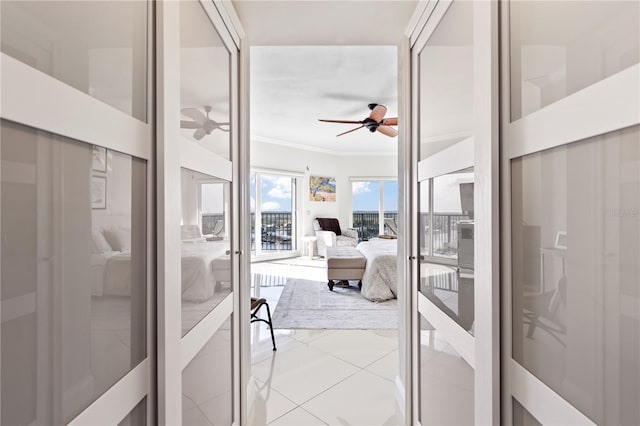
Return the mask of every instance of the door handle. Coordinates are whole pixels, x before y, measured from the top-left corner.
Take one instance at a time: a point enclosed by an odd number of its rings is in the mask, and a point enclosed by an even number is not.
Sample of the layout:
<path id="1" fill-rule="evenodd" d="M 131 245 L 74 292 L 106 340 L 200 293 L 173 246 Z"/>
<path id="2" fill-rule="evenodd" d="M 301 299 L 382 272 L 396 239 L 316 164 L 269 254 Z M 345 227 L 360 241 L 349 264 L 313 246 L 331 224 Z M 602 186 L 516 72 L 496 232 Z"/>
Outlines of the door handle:
<path id="1" fill-rule="evenodd" d="M 236 250 L 234 253 L 234 254 L 239 255 L 243 254 L 242 253 L 242 250 Z"/>

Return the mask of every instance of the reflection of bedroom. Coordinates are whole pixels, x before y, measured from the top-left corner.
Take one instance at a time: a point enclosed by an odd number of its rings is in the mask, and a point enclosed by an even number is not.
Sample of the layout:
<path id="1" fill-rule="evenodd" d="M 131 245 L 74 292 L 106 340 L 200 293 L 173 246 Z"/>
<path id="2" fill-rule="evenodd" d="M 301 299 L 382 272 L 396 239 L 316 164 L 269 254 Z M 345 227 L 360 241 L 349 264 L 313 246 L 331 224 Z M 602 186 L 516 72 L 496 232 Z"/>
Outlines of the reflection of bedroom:
<path id="1" fill-rule="evenodd" d="M 181 202 L 182 208 L 181 231 L 181 283 L 182 305 L 182 323 L 183 335 L 187 332 L 231 293 L 231 273 L 230 242 L 228 233 L 229 219 L 229 183 L 221 179 L 183 168 L 181 172 Z"/>

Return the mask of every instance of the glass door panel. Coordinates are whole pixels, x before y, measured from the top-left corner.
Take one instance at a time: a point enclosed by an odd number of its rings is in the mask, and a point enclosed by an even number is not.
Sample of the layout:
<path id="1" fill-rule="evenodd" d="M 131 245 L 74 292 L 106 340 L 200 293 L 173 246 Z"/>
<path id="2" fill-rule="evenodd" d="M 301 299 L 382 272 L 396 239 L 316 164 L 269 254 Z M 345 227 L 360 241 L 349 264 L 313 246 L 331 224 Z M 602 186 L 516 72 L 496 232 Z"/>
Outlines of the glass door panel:
<path id="1" fill-rule="evenodd" d="M 513 1 L 509 3 L 510 21 L 510 43 L 511 121 L 515 121 L 640 62 L 640 3 L 636 1 L 555 1 L 551 2 L 529 1 Z"/>
<path id="2" fill-rule="evenodd" d="M 454 1 L 418 55 L 419 73 L 419 159 L 422 160 L 471 136 L 473 129 L 473 75 L 474 71 L 473 60 L 473 1 Z"/>
<path id="3" fill-rule="evenodd" d="M 232 392 L 232 368 L 233 364 L 232 351 L 232 322 L 230 316 L 213 335 L 205 345 L 182 371 L 182 390 L 183 394 L 182 415 L 182 424 L 188 426 L 231 425 L 233 417 Z"/>
<path id="4" fill-rule="evenodd" d="M 230 224 L 229 182 L 183 168 L 181 175 L 182 218 L 181 233 L 181 293 L 182 315 L 182 334 L 184 335 L 199 322 L 232 292 L 231 273 L 232 266 L 230 254 L 231 244 L 229 232 Z"/>
<path id="5" fill-rule="evenodd" d="M 512 194 L 512 355 L 515 360 L 597 424 L 639 424 L 640 416 L 640 319 L 638 315 L 640 300 L 640 125 L 511 160 Z"/>
<path id="6" fill-rule="evenodd" d="M 62 424 L 70 421 L 147 357 L 147 162 L 138 158 L 2 120 L 0 154 L 2 164 L 1 193 L 2 284 L 0 290 L 2 302 L 1 366 L 2 382 L 2 424 Z"/>
<path id="7" fill-rule="evenodd" d="M 455 350 L 440 333 L 424 316 L 420 316 L 419 354 L 420 362 L 420 420 L 422 425 L 474 425 L 474 370 L 469 365 Z"/>
<path id="8" fill-rule="evenodd" d="M 472 170 L 452 173 L 433 178 L 433 204 L 432 231 L 433 241 L 432 245 L 434 257 L 441 257 L 458 261 L 460 249 L 460 224 L 466 225 L 466 229 L 470 229 L 469 233 L 473 234 L 473 184 L 474 174 Z M 463 256 L 468 256 L 463 259 L 464 265 L 473 270 L 473 245 L 461 248 L 468 250 L 463 252 Z M 471 238 L 472 235 L 465 235 Z"/>
<path id="9" fill-rule="evenodd" d="M 180 5 L 180 30 L 181 104 L 181 137 L 192 142 L 228 160 L 231 158 L 230 118 L 231 112 L 231 55 L 199 1 L 182 1 Z"/>
<path id="10" fill-rule="evenodd" d="M 147 89 L 148 3 L 144 1 L 9 1 L 3 0 L 0 4 L 2 20 L 1 25 L 2 52 L 142 121 L 147 121 Z"/>

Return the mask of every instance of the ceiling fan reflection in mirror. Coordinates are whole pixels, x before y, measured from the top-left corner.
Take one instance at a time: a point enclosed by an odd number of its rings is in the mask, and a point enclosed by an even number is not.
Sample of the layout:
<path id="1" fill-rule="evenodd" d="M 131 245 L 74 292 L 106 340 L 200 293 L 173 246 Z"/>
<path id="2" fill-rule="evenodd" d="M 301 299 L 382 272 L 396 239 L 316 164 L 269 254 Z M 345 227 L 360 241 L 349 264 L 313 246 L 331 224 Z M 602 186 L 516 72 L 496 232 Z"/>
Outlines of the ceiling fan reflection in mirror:
<path id="1" fill-rule="evenodd" d="M 336 120 L 320 119 L 318 121 L 335 123 L 360 124 L 360 126 L 345 132 L 339 134 L 336 136 L 341 136 L 364 127 L 368 129 L 372 133 L 377 131 L 387 136 L 392 137 L 397 136 L 398 132 L 390 126 L 397 126 L 398 122 L 397 117 L 393 118 L 383 118 L 387 111 L 387 108 L 383 105 L 381 105 L 374 103 L 367 105 L 371 111 L 370 115 L 363 120 L 358 121 L 356 120 Z"/>
<path id="2" fill-rule="evenodd" d="M 224 128 L 221 126 L 229 126 L 229 122 L 218 122 L 209 117 L 209 113 L 212 111 L 212 107 L 207 104 L 204 108 L 206 116 L 199 110 L 195 108 L 182 108 L 181 113 L 185 116 L 194 120 L 192 121 L 181 120 L 180 125 L 181 128 L 190 129 L 197 129 L 192 136 L 197 140 L 201 140 L 205 135 L 209 135 L 213 131 L 217 129 L 225 132 L 229 132 L 229 128 Z"/>

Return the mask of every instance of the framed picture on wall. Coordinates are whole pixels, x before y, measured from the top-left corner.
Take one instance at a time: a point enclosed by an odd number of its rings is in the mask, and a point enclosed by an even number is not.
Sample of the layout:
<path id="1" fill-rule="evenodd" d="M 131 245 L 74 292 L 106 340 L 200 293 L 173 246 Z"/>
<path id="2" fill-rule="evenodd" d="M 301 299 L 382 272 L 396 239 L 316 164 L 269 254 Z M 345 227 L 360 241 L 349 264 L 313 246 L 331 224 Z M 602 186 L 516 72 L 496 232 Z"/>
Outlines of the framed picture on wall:
<path id="1" fill-rule="evenodd" d="M 107 173 L 107 152 L 106 148 L 97 146 L 93 146 L 93 155 L 92 170 L 94 171 Z"/>
<path id="2" fill-rule="evenodd" d="M 106 176 L 93 176 L 92 179 L 91 196 L 92 194 L 92 209 L 106 209 L 106 195 L 107 197 L 106 188 Z"/>
<path id="3" fill-rule="evenodd" d="M 336 183 L 335 178 L 331 177 L 326 177 L 310 176 L 310 201 L 332 202 L 336 202 Z"/>

